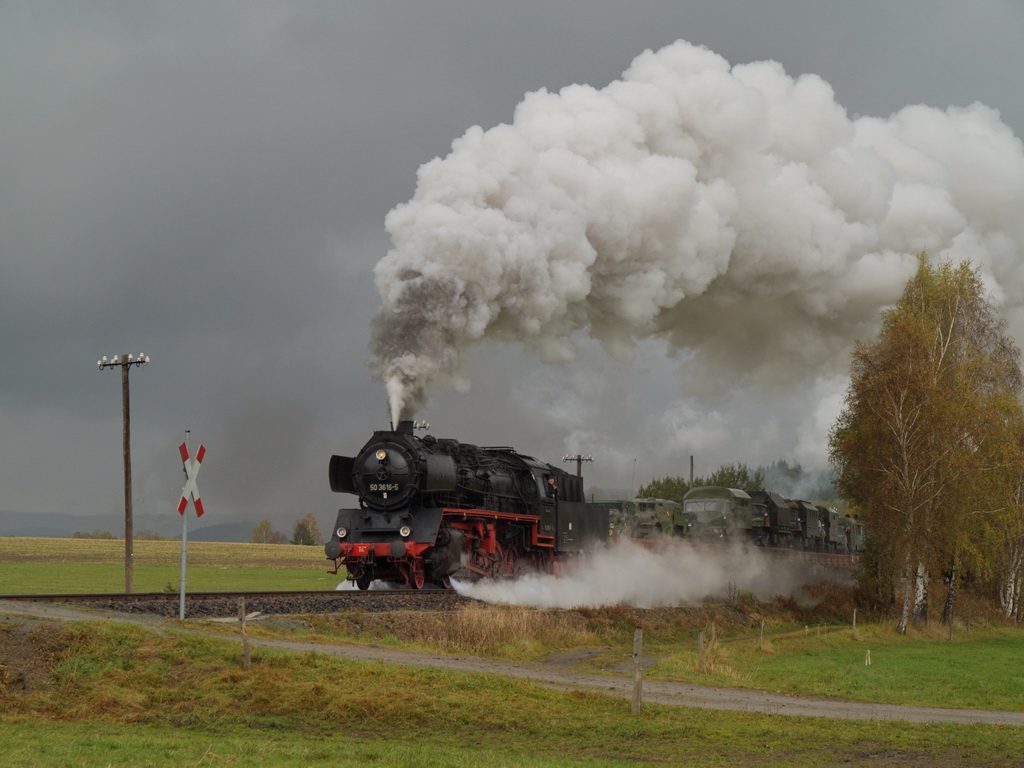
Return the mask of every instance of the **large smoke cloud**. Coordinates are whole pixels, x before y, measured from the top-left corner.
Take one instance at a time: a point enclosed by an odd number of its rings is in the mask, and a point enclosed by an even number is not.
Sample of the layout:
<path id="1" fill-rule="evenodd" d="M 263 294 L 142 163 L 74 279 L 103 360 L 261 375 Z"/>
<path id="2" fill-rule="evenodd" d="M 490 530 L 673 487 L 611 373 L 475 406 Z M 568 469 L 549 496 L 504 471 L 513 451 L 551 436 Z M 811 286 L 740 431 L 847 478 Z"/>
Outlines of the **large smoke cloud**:
<path id="1" fill-rule="evenodd" d="M 393 248 L 375 269 L 382 306 L 375 323 L 372 364 L 386 382 L 394 421 L 411 415 L 434 382 L 462 385 L 460 363 L 466 348 L 484 339 L 516 340 L 535 347 L 545 362 L 572 360 L 574 334 L 585 330 L 615 358 L 630 359 L 636 339 L 658 335 L 710 371 L 778 383 L 796 381 L 836 361 L 854 339 L 872 334 L 879 308 L 895 300 L 923 250 L 935 258 L 970 259 L 980 266 L 995 299 L 1014 307 L 1022 304 L 1019 256 L 1024 239 L 1024 151 L 995 111 L 980 104 L 943 110 L 912 105 L 886 119 L 848 117 L 826 82 L 811 74 L 792 79 L 775 61 L 734 66 L 707 49 L 679 42 L 638 56 L 621 79 L 601 89 L 580 85 L 528 94 L 517 107 L 512 124 L 470 129 L 453 143 L 451 154 L 421 166 L 415 196 L 386 217 Z"/>

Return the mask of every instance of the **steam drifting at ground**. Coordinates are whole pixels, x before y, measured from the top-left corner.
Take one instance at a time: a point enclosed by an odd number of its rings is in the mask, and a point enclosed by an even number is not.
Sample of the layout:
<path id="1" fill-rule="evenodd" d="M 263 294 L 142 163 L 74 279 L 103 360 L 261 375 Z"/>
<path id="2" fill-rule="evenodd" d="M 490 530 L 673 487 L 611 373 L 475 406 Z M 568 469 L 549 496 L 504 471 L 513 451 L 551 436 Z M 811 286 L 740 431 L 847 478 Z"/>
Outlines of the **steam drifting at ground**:
<path id="1" fill-rule="evenodd" d="M 1019 254 L 1024 243 L 1024 151 L 995 111 L 980 104 L 943 110 L 912 105 L 885 119 L 848 117 L 827 83 L 813 74 L 792 78 L 774 61 L 733 66 L 706 48 L 681 42 L 638 56 L 620 79 L 601 89 L 580 85 L 528 94 L 516 109 L 512 124 L 470 129 L 453 143 L 450 155 L 421 166 L 415 196 L 386 217 L 393 248 L 374 270 L 383 305 L 375 322 L 372 365 L 386 383 L 394 421 L 410 417 L 436 382 L 468 387 L 459 367 L 466 349 L 485 339 L 515 340 L 536 349 L 545 362 L 564 362 L 574 358 L 573 334 L 588 332 L 615 358 L 630 360 L 637 338 L 662 337 L 675 349 L 691 351 L 709 375 L 731 374 L 734 382 L 790 383 L 845 366 L 850 341 L 873 333 L 879 308 L 895 300 L 923 250 L 936 258 L 968 259 L 979 265 L 995 299 L 1015 308 L 1024 304 Z"/>
<path id="2" fill-rule="evenodd" d="M 770 599 L 778 595 L 790 595 L 808 582 L 809 576 L 798 561 L 769 555 L 755 547 L 740 545 L 718 548 L 702 548 L 682 541 L 666 542 L 663 549 L 652 551 L 629 541 L 618 541 L 577 561 L 568 572 L 557 577 L 546 574 L 529 574 L 513 581 L 482 580 L 474 583 L 453 581 L 453 586 L 462 595 L 489 602 L 545 608 L 564 608 L 627 605 L 642 608 L 676 606 L 695 603 L 707 598 L 725 598 L 731 592 L 752 593 L 760 599 Z"/>

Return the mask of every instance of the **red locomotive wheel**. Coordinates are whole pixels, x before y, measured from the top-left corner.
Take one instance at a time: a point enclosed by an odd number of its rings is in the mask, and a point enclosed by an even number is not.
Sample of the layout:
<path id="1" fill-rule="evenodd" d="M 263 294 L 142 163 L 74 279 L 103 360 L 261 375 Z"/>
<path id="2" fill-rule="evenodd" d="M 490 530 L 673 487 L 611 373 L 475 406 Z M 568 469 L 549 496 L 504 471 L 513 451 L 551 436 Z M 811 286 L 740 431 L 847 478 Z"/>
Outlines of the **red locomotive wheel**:
<path id="1" fill-rule="evenodd" d="M 416 559 L 406 566 L 408 575 L 407 582 L 411 587 L 418 590 L 423 588 L 426 580 L 424 566 L 422 559 Z"/>
<path id="2" fill-rule="evenodd" d="M 517 547 L 513 546 L 505 550 L 504 575 L 507 578 L 516 578 L 520 573 L 520 554 Z"/>
<path id="3" fill-rule="evenodd" d="M 491 574 L 494 579 L 504 579 L 513 578 L 519 575 L 521 568 L 519 549 L 514 546 L 507 547 L 497 544 L 495 548 L 494 560 L 491 565 Z"/>
<path id="4" fill-rule="evenodd" d="M 504 576 L 505 560 L 505 551 L 502 545 L 496 543 L 494 552 L 493 559 L 490 565 L 490 574 L 492 578 L 499 579 Z"/>

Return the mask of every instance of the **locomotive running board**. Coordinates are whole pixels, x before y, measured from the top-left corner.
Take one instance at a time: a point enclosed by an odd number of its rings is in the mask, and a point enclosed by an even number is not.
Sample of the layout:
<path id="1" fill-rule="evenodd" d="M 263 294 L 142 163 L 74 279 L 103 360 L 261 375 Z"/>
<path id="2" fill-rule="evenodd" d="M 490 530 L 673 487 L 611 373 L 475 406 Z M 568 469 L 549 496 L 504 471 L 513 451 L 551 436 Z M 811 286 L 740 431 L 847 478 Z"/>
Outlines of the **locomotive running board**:
<path id="1" fill-rule="evenodd" d="M 539 521 L 539 516 L 533 515 L 522 515 L 510 513 L 503 513 L 490 510 L 472 509 L 450 508 L 443 508 L 441 512 L 445 515 L 461 516 L 465 517 L 469 515 L 480 516 L 488 516 L 495 519 L 532 523 Z"/>
<path id="2" fill-rule="evenodd" d="M 531 534 L 529 544 L 534 547 L 554 550 L 556 538 L 554 535 L 547 535 L 538 533 L 535 526 L 539 525 L 540 517 L 535 515 L 522 515 L 510 513 L 505 513 L 488 510 L 472 509 L 442 508 L 442 517 L 468 519 L 470 515 L 477 518 L 484 517 L 495 521 L 500 520 L 511 522 L 517 522 L 531 525 Z"/>

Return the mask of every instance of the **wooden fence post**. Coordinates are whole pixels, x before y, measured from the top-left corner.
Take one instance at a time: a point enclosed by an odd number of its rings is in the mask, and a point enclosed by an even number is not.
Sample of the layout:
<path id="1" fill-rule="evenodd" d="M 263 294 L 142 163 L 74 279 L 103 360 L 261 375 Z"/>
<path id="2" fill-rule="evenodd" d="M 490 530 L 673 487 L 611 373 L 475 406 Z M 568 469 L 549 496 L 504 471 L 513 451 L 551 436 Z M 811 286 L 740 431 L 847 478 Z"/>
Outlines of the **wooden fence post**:
<path id="1" fill-rule="evenodd" d="M 250 667 L 250 649 L 246 629 L 246 624 L 245 597 L 240 597 L 238 601 L 239 618 L 243 652 L 243 669 L 248 670 Z"/>
<path id="2" fill-rule="evenodd" d="M 857 609 L 853 609 L 853 625 L 852 636 L 855 641 L 857 637 L 856 621 L 857 615 Z"/>
<path id="3" fill-rule="evenodd" d="M 702 629 L 698 635 L 698 672 L 705 673 L 705 645 L 704 632 Z"/>
<path id="4" fill-rule="evenodd" d="M 642 700 L 642 638 L 643 632 L 641 628 L 637 627 L 634 634 L 633 647 L 634 673 L 634 684 L 631 710 L 634 715 L 640 712 Z"/>

